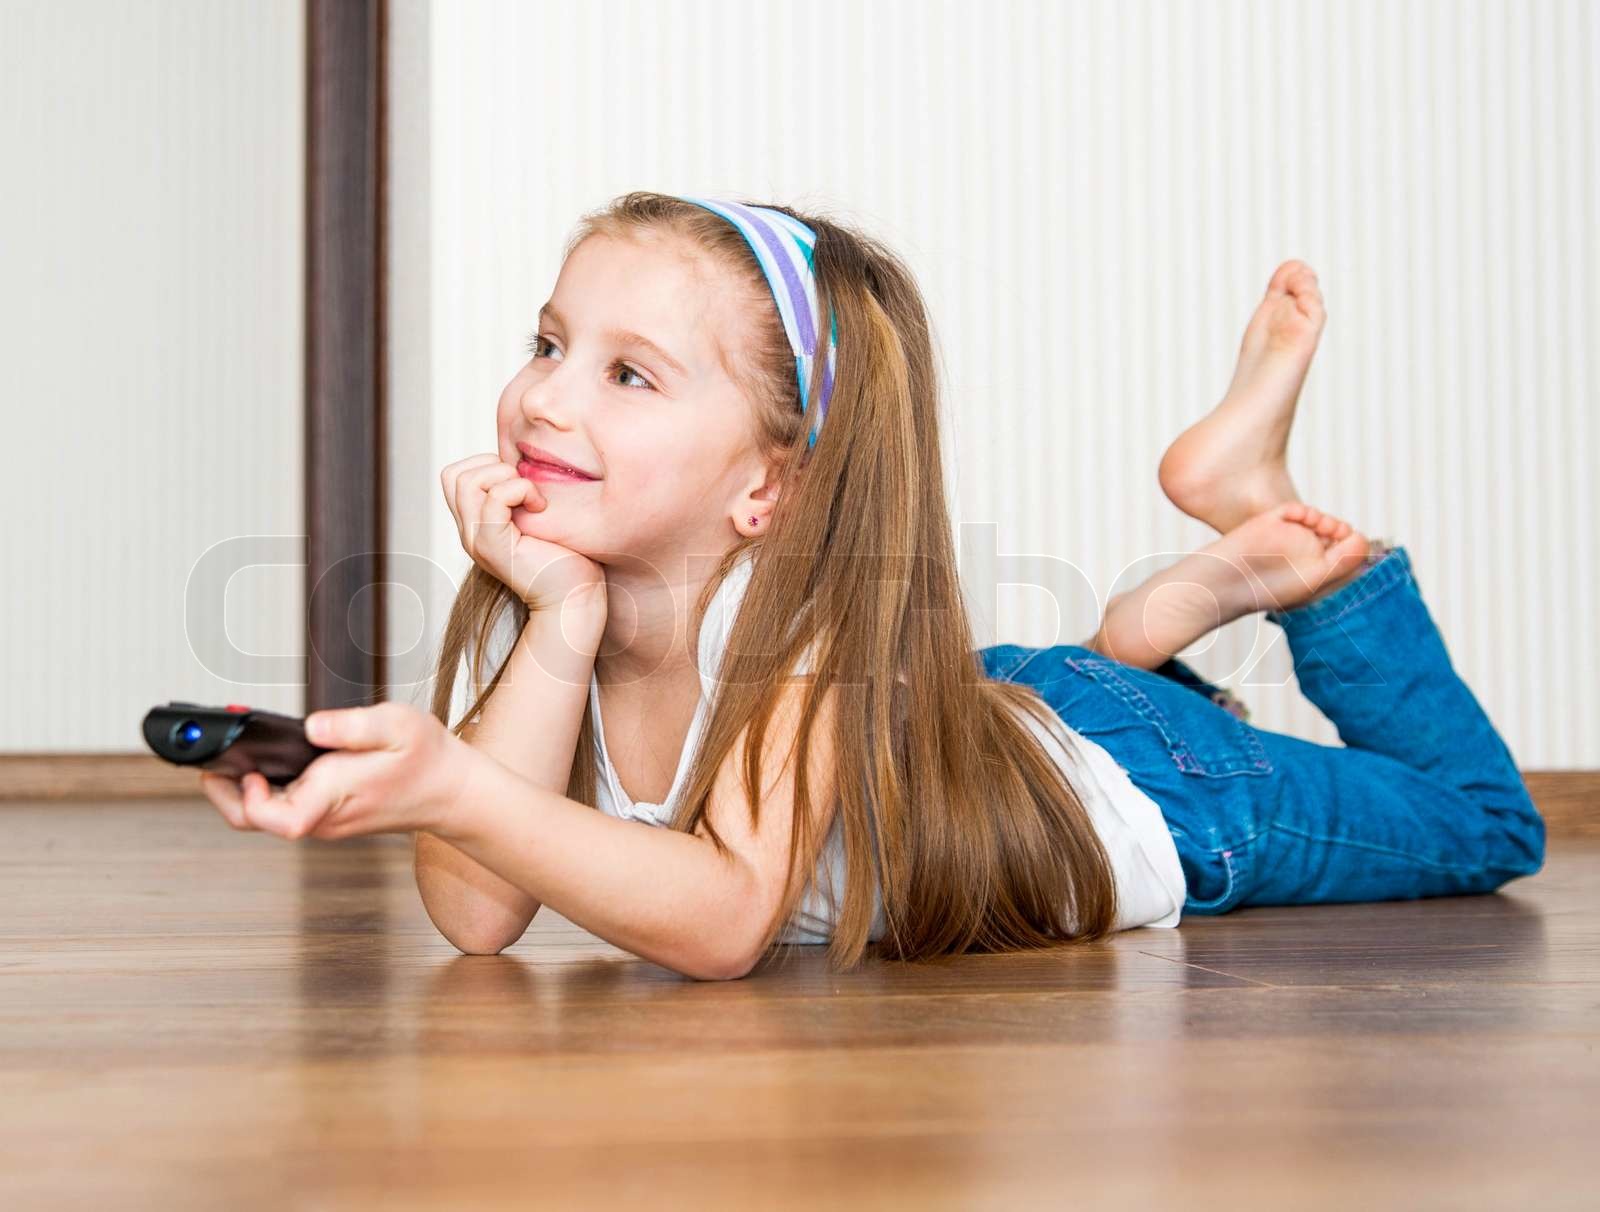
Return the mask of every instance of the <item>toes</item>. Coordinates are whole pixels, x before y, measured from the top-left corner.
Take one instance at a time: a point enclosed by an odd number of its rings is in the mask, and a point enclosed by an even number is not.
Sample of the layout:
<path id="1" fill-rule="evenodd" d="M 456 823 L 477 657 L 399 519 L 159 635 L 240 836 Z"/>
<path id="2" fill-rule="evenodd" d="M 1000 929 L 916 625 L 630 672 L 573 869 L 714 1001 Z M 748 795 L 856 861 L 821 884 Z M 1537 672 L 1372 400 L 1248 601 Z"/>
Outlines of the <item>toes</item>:
<path id="1" fill-rule="evenodd" d="M 1300 524 L 1313 531 L 1327 543 L 1343 541 L 1356 533 L 1350 523 L 1334 515 L 1328 514 L 1303 502 L 1298 501 L 1282 505 L 1279 515 L 1282 519 Z"/>
<path id="2" fill-rule="evenodd" d="M 1269 282 L 1268 291 L 1287 291 L 1291 282 L 1300 272 L 1311 273 L 1310 267 L 1303 261 L 1298 259 L 1293 259 L 1283 262 L 1278 266 Z M 1313 281 L 1316 276 L 1312 273 Z"/>
<path id="3" fill-rule="evenodd" d="M 1330 568 L 1337 570 L 1343 567 L 1350 567 L 1360 562 L 1367 555 L 1369 544 L 1365 537 L 1357 532 L 1353 532 L 1329 548 L 1326 553 Z"/>
<path id="4" fill-rule="evenodd" d="M 1280 267 L 1282 289 L 1293 297 L 1298 308 L 1311 319 L 1316 320 L 1323 318 L 1324 311 L 1316 272 L 1302 261 L 1291 261 Z M 1275 275 L 1275 282 L 1280 279 Z"/>

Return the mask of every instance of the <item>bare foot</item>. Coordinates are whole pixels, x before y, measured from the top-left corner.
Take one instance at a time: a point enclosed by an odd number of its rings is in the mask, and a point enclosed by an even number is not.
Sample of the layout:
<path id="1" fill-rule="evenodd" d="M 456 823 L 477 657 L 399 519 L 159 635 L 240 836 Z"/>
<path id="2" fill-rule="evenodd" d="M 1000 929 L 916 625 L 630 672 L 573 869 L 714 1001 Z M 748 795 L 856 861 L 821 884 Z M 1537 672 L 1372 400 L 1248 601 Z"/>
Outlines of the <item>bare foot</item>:
<path id="1" fill-rule="evenodd" d="M 1238 363 L 1226 396 L 1210 413 L 1181 433 L 1164 454 L 1157 473 L 1163 491 L 1182 511 L 1205 522 L 1224 535 L 1276 504 L 1299 499 L 1286 467 L 1286 449 L 1297 402 L 1326 318 L 1315 272 L 1303 261 L 1291 260 L 1279 265 L 1243 336 Z"/>
<path id="2" fill-rule="evenodd" d="M 1277 504 L 1144 582 L 1134 590 L 1112 599 L 1100 629 L 1086 646 L 1129 664 L 1152 669 L 1212 630 L 1247 614 L 1262 610 L 1290 610 L 1331 593 L 1361 574 L 1370 545 L 1367 539 L 1346 522 L 1298 501 Z"/>
<path id="3" fill-rule="evenodd" d="M 1231 611 L 1225 621 L 1259 610 L 1289 611 L 1333 592 L 1358 574 L 1369 549 L 1368 540 L 1345 521 L 1299 501 L 1280 504 L 1253 517 L 1196 554 L 1207 556 L 1218 601 Z M 1224 563 L 1248 574 L 1228 573 Z"/>

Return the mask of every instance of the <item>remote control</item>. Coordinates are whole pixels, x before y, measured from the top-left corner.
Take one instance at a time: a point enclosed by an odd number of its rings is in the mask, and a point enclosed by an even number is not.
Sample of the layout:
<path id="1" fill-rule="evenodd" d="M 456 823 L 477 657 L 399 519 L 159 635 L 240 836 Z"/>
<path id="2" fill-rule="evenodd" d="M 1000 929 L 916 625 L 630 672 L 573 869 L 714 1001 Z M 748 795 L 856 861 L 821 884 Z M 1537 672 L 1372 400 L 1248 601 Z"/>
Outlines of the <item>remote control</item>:
<path id="1" fill-rule="evenodd" d="M 164 760 L 178 765 L 193 766 L 239 779 L 252 770 L 260 772 L 270 784 L 282 786 L 296 778 L 316 757 L 331 750 L 309 743 L 304 732 L 304 719 L 237 704 L 218 707 L 175 701 L 151 709 L 143 719 L 143 735 L 151 750 Z"/>

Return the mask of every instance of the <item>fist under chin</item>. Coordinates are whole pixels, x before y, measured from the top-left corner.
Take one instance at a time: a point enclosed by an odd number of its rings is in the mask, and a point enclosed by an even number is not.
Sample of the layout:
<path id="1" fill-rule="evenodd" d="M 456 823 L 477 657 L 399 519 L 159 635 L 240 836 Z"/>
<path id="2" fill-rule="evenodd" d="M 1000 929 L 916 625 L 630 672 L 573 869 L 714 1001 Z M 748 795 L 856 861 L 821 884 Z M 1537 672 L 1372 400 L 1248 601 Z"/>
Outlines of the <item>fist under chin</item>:
<path id="1" fill-rule="evenodd" d="M 512 509 L 510 517 L 512 523 L 521 533 L 533 535 L 540 525 L 540 516 L 545 510 L 530 510 L 522 506 L 517 506 Z"/>

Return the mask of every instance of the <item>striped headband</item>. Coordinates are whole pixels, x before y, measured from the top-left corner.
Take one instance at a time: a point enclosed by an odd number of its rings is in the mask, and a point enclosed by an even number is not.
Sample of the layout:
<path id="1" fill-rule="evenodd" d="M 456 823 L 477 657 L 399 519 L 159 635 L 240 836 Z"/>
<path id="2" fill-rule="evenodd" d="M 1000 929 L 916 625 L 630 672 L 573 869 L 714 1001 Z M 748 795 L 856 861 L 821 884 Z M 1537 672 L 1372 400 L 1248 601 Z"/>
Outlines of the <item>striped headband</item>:
<path id="1" fill-rule="evenodd" d="M 803 415 L 808 409 L 809 384 L 816 353 L 818 328 L 818 303 L 813 257 L 816 234 L 809 226 L 787 214 L 771 208 L 746 205 L 730 201 L 681 196 L 681 200 L 700 206 L 726 218 L 743 236 L 755 254 L 771 290 L 796 360 L 796 369 Z M 836 316 L 830 314 L 830 334 L 817 412 L 808 436 L 807 448 L 813 447 L 826 415 L 834 380 L 837 340 Z"/>

